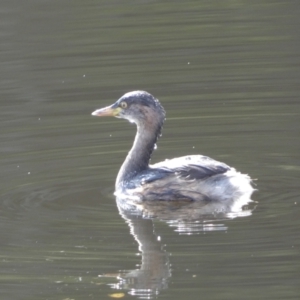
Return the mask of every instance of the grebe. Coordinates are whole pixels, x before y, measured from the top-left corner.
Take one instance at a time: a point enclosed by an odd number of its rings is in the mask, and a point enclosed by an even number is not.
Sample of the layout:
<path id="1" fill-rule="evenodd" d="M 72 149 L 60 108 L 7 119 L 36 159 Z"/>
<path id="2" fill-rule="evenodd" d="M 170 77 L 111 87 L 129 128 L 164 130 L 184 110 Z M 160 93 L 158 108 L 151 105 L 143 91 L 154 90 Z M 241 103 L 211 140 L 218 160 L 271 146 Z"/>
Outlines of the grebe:
<path id="1" fill-rule="evenodd" d="M 230 199 L 244 196 L 249 199 L 254 190 L 251 185 L 251 180 L 249 176 L 236 171 L 234 168 L 205 156 L 199 155 L 193 155 L 176 158 L 150 165 L 149 162 L 156 143 L 161 131 L 165 118 L 165 110 L 157 99 L 150 94 L 144 91 L 134 91 L 125 94 L 116 102 L 110 106 L 97 110 L 92 113 L 93 116 L 112 116 L 129 120 L 137 125 L 137 133 L 133 145 L 120 169 L 116 180 L 115 189 L 115 196 L 141 201 L 148 200 L 180 200 L 203 201 L 225 201 Z"/>

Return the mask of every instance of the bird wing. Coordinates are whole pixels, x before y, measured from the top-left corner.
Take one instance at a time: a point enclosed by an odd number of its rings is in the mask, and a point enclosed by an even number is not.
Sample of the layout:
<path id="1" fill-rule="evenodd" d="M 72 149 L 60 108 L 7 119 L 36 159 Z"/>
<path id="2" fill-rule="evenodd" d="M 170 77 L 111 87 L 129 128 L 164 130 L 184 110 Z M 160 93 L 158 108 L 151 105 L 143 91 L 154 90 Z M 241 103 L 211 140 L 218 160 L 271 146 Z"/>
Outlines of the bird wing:
<path id="1" fill-rule="evenodd" d="M 166 171 L 165 176 L 168 174 L 174 174 L 179 177 L 189 180 L 196 180 L 205 179 L 205 178 L 224 173 L 231 169 L 229 166 L 221 162 L 212 159 L 206 156 L 198 155 L 191 155 L 193 156 L 188 156 L 176 158 L 158 163 L 151 166 L 151 168 L 161 170 L 162 175 Z"/>
<path id="2" fill-rule="evenodd" d="M 178 199 L 199 199 L 206 200 L 207 196 L 203 193 L 190 186 L 194 180 L 198 180 L 196 187 L 201 181 L 216 175 L 222 174 L 232 169 L 224 163 L 216 161 L 208 157 L 197 155 L 195 156 L 187 156 L 164 161 L 150 166 L 149 168 L 141 172 L 127 184 L 127 188 L 134 190 L 134 194 L 139 194 L 139 198 L 157 199 L 161 200 Z"/>

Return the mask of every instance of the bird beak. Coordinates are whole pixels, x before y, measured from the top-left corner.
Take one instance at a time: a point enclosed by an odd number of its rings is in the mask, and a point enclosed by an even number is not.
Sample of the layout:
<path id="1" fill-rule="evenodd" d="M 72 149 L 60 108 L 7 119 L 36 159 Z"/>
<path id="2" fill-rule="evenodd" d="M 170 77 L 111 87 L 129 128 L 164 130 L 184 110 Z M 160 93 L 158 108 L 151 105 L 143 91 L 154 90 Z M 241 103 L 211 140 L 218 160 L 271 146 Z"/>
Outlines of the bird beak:
<path id="1" fill-rule="evenodd" d="M 118 116 L 120 112 L 122 109 L 119 107 L 113 104 L 113 105 L 105 107 L 106 108 L 99 109 L 94 111 L 91 115 L 96 116 Z"/>

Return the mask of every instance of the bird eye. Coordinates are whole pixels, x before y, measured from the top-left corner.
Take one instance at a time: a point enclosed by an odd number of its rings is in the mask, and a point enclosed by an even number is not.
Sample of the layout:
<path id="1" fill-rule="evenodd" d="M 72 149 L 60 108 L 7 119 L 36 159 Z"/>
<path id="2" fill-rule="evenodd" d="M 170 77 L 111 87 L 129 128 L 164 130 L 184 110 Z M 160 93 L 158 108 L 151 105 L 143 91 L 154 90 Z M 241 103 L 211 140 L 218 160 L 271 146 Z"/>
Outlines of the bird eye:
<path id="1" fill-rule="evenodd" d="M 125 109 L 127 107 L 127 103 L 123 101 L 123 102 L 120 103 L 121 108 Z"/>

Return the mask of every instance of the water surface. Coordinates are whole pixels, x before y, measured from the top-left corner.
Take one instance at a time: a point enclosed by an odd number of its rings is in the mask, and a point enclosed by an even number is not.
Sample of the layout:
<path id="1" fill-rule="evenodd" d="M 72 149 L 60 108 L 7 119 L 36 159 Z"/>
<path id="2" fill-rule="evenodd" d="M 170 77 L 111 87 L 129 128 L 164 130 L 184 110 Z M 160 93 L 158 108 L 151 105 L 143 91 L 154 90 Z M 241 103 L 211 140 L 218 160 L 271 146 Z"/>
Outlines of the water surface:
<path id="1" fill-rule="evenodd" d="M 15 1 L 4 1 L 0 12 L 1 36 L 0 61 L 1 65 L 0 98 L 1 123 L 0 246 L 0 295 L 4 299 L 107 299 L 119 292 L 124 298 L 153 297 L 165 299 L 242 299 L 299 299 L 299 183 L 300 173 L 299 156 L 300 116 L 299 93 L 299 18 L 297 1 L 221 1 L 217 2 L 195 1 L 180 2 L 123 1 Z M 119 212 L 113 193 L 116 174 L 130 147 L 136 128 L 123 120 L 93 118 L 89 115 L 93 110 L 110 104 L 126 92 L 137 89 L 146 90 L 160 99 L 167 112 L 167 120 L 152 162 L 189 154 L 203 154 L 225 162 L 254 178 L 258 190 L 253 197 L 254 203 L 238 215 L 206 216 L 190 222 L 167 218 L 162 215 L 154 219 L 137 217 Z"/>

